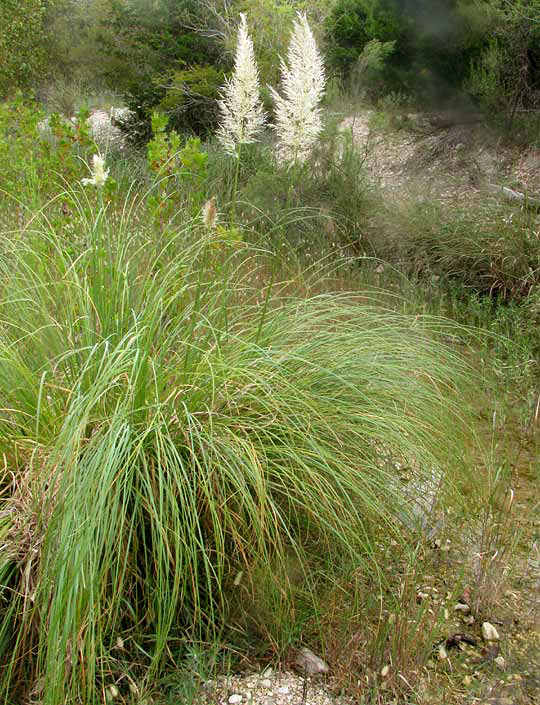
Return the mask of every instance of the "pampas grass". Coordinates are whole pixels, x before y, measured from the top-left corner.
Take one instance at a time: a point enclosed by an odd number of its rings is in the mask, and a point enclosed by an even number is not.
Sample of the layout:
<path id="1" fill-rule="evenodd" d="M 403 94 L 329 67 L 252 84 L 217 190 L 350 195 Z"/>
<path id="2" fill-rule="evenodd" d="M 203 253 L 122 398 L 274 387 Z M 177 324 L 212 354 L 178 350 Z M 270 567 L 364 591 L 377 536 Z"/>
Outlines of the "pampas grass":
<path id="1" fill-rule="evenodd" d="M 440 491 L 458 492 L 463 476 L 459 388 L 461 362 L 437 339 L 440 323 L 395 315 L 350 295 L 320 295 L 307 300 L 263 295 L 248 283 L 261 253 L 202 234 L 203 224 L 188 223 L 159 246 L 127 207 L 120 222 L 102 210 L 72 248 L 51 228 L 24 232 L 0 263 L 0 445 L 3 459 L 0 483 L 0 692 L 5 703 L 21 702 L 32 689 L 44 705 L 100 703 L 106 688 L 127 688 L 126 668 L 142 690 L 159 676 L 167 662 L 169 645 L 183 639 L 212 639 L 224 626 L 237 597 L 234 578 L 242 571 L 247 586 L 293 555 L 308 584 L 314 547 L 326 559 L 323 574 L 330 578 L 344 560 L 378 575 L 376 583 L 383 586 L 384 564 L 379 562 L 377 545 L 410 532 L 410 508 L 396 475 L 398 463 L 406 463 L 419 478 L 431 476 L 433 466 L 444 469 Z M 276 588 L 286 595 L 288 579 L 279 573 Z"/>
<path id="2" fill-rule="evenodd" d="M 227 153 L 239 159 L 241 146 L 256 141 L 256 135 L 263 129 L 265 122 L 265 116 L 259 96 L 259 76 L 254 54 L 252 39 L 248 35 L 246 15 L 240 14 L 241 20 L 238 35 L 234 69 L 233 75 L 226 83 L 222 91 L 222 98 L 219 102 L 221 114 L 221 122 L 217 132 L 218 139 Z"/>

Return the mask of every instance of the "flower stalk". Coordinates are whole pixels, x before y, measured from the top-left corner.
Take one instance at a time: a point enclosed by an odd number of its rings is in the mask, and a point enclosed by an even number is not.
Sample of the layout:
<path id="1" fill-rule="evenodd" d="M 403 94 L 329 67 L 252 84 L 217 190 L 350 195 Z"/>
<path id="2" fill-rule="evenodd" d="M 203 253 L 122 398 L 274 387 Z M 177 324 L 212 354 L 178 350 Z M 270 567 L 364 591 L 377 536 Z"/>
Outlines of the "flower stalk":
<path id="1" fill-rule="evenodd" d="M 259 74 L 255 59 L 252 41 L 248 34 L 246 16 L 242 14 L 239 28 L 233 76 L 227 81 L 222 89 L 222 98 L 219 102 L 222 120 L 217 135 L 226 152 L 239 160 L 241 145 L 256 142 L 256 136 L 264 126 L 266 118 L 259 95 Z"/>

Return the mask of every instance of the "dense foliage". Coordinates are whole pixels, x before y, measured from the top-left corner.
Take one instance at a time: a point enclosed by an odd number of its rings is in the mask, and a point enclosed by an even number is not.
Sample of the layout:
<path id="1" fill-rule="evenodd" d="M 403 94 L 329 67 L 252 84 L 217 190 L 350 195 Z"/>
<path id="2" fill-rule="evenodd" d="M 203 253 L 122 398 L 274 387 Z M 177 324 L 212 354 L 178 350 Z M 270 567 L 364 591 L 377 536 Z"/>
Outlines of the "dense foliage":
<path id="1" fill-rule="evenodd" d="M 540 6 L 536 1 L 511 3 L 487 0 L 337 0 L 326 23 L 329 60 L 345 79 L 350 78 L 366 47 L 374 40 L 394 43 L 392 52 L 388 54 L 382 82 L 368 86 L 371 95 L 390 90 L 414 94 L 426 102 L 455 101 L 456 95 L 471 96 L 486 108 L 506 111 L 522 101 L 529 104 L 540 87 L 539 55 L 538 50 Z"/>
<path id="2" fill-rule="evenodd" d="M 216 116 L 215 102 L 227 63 L 227 57 L 223 55 L 219 41 L 207 33 L 197 31 L 204 26 L 202 19 L 204 11 L 200 4 L 191 0 L 162 0 L 152 3 L 136 1 L 124 3 L 112 1 L 108 16 L 115 33 L 101 36 L 101 42 L 106 52 L 116 60 L 116 71 L 120 65 L 125 69 L 123 79 L 128 105 L 134 113 L 134 126 L 138 138 L 145 140 L 150 136 L 150 117 L 152 110 L 158 107 L 167 112 L 172 127 L 185 131 L 200 132 L 215 124 Z"/>
<path id="3" fill-rule="evenodd" d="M 47 13 L 56 0 L 3 0 L 0 4 L 0 97 L 4 96 L 18 88 L 25 88 L 34 83 L 46 66 L 46 51 L 49 37 L 46 26 Z"/>

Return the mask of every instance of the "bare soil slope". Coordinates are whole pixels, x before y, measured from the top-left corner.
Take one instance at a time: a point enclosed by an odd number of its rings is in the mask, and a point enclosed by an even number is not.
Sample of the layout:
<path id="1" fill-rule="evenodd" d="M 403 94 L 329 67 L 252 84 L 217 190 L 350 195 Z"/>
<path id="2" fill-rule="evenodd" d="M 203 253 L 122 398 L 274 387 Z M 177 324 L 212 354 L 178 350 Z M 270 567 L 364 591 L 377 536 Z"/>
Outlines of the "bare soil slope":
<path id="1" fill-rule="evenodd" d="M 355 144 L 366 156 L 365 164 L 370 174 L 387 192 L 421 194 L 427 198 L 457 201 L 488 193 L 490 184 L 505 186 L 534 197 L 540 194 L 540 150 L 507 145 L 482 122 L 469 116 L 445 114 L 412 114 L 390 117 L 381 116 L 368 108 L 346 118 L 341 125 L 342 130 L 351 132 Z"/>

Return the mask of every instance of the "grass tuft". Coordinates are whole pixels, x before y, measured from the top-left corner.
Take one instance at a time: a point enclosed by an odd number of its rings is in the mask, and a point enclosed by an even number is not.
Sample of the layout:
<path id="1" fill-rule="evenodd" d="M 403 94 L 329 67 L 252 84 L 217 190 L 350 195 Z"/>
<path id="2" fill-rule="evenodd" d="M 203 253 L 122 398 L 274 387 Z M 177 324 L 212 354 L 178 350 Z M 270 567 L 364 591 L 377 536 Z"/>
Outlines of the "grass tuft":
<path id="1" fill-rule="evenodd" d="M 468 485 L 460 388 L 464 381 L 462 360 L 440 340 L 446 326 L 436 319 L 397 315 L 350 294 L 312 296 L 306 300 L 257 296 L 246 273 L 256 269 L 263 253 L 202 234 L 194 222 L 156 242 L 127 208 L 120 222 L 104 210 L 68 241 L 48 227 L 22 232 L 0 264 L 0 447 L 4 460 L 0 476 L 0 691 L 3 703 L 14 703 L 33 690 L 45 705 L 101 702 L 111 683 L 123 691 L 134 681 L 142 691 L 167 665 L 174 644 L 214 638 L 234 616 L 239 587 L 255 596 L 262 580 L 272 583 L 277 601 L 295 599 L 291 584 L 304 582 L 303 601 L 315 600 L 315 585 L 331 582 L 346 562 L 372 576 L 382 595 L 387 584 L 381 546 L 424 531 L 436 503 L 444 496 L 459 497 Z M 401 479 L 405 467 L 418 489 L 431 487 L 433 503 L 419 515 Z M 273 568 L 294 563 L 294 579 L 290 571 Z"/>

